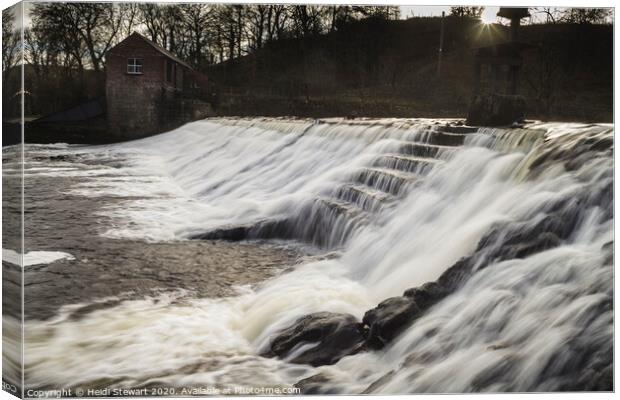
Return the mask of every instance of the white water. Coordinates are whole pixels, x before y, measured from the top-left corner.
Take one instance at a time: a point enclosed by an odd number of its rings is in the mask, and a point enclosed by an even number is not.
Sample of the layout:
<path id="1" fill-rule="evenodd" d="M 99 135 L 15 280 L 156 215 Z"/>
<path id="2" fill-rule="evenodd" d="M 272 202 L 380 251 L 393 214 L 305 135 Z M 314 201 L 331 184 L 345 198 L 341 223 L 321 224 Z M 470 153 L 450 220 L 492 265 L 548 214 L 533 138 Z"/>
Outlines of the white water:
<path id="1" fill-rule="evenodd" d="M 23 264 L 23 266 L 29 266 L 47 264 L 63 259 L 72 260 L 74 259 L 73 255 L 65 252 L 55 251 L 30 251 L 24 254 L 22 259 L 22 255 L 10 249 L 2 249 L 2 260 L 18 266 Z"/>
<path id="2" fill-rule="evenodd" d="M 267 219 L 287 219 L 294 224 L 289 239 L 310 239 L 297 216 L 307 216 L 307 209 L 326 217 L 318 222 L 330 224 L 318 236 L 340 233 L 322 242 L 326 247 L 340 250 L 339 258 L 307 263 L 238 297 L 215 300 L 185 299 L 171 294 L 155 299 L 127 302 L 113 308 L 95 311 L 80 320 L 69 320 L 70 307 L 52 321 L 27 323 L 26 349 L 27 385 L 38 387 L 78 387 L 105 378 L 115 387 L 138 386 L 155 382 L 176 386 L 287 386 L 321 371 L 331 377 L 328 386 L 342 393 L 359 393 L 390 371 L 396 371 L 373 390 L 387 393 L 526 390 L 556 390 L 563 382 L 559 372 L 571 361 L 571 343 L 583 341 L 596 350 L 612 345 L 612 311 L 598 308 L 612 297 L 612 270 L 600 247 L 613 239 L 612 221 L 595 205 L 589 205 L 571 238 L 555 248 L 528 257 L 494 264 L 476 273 L 462 288 L 435 306 L 384 350 L 347 357 L 333 366 L 313 368 L 257 356 L 277 331 L 303 315 L 318 311 L 346 312 L 358 317 L 387 297 L 399 295 L 406 289 L 433 280 L 462 257 L 471 254 L 484 234 L 497 224 L 532 220 L 546 204 L 585 191 L 610 178 L 614 161 L 608 156 L 594 156 L 574 171 L 567 171 L 559 162 L 544 169 L 535 179 L 525 177 L 532 159 L 554 143 L 569 148 L 572 141 L 585 135 L 611 135 L 609 126 L 541 125 L 538 131 L 511 132 L 490 130 L 468 136 L 464 147 L 440 149 L 433 159 L 441 161 L 429 170 L 415 169 L 401 173 L 417 173 L 421 178 L 400 186 L 393 179 L 374 181 L 375 189 L 395 190 L 394 199 L 360 219 L 343 217 L 318 208 L 315 198 L 332 198 L 339 187 L 350 183 L 362 168 L 370 167 L 383 155 L 396 153 L 404 142 L 429 140 L 425 129 L 432 121 L 386 121 L 350 124 L 317 124 L 305 121 L 224 120 L 196 122 L 167 134 L 122 145 L 87 149 L 94 156 L 129 157 L 134 181 L 97 177 L 99 183 L 74 189 L 90 196 L 128 191 L 143 198 L 105 212 L 118 222 L 106 235 L 157 240 L 182 239 L 226 225 L 241 225 Z M 550 132 L 551 143 L 542 143 L 544 132 Z M 552 360 L 551 373 L 540 370 Z"/>

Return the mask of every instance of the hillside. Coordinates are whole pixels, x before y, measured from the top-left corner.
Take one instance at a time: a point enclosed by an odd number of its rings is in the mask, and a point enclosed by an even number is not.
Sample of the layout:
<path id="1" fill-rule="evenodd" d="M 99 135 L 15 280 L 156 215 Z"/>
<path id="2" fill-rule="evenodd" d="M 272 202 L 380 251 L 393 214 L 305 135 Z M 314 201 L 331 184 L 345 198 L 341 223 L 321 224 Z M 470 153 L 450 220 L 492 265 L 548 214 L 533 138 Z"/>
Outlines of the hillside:
<path id="1" fill-rule="evenodd" d="M 317 117 L 354 115 L 379 117 L 464 116 L 468 108 L 472 87 L 473 48 L 504 41 L 508 35 L 507 27 L 499 25 L 485 25 L 476 20 L 447 17 L 445 21 L 444 57 L 441 75 L 437 75 L 437 53 L 441 18 L 419 18 L 395 21 L 368 19 L 349 24 L 330 34 L 310 38 L 281 40 L 270 44 L 257 52 L 227 64 L 211 67 L 208 71 L 219 92 L 218 112 L 223 115 L 292 115 Z M 520 91 L 528 98 L 528 117 L 546 119 L 611 121 L 613 97 L 613 26 L 591 25 L 550 24 L 522 26 L 520 39 L 536 46 L 524 54 L 525 64 L 521 79 Z"/>

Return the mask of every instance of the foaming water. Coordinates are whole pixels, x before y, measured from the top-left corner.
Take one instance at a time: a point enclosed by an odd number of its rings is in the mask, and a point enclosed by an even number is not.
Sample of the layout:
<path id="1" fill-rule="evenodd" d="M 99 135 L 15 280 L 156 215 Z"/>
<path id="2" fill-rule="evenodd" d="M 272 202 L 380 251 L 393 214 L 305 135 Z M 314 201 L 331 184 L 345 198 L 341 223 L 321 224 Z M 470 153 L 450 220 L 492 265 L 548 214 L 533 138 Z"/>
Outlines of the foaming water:
<path id="1" fill-rule="evenodd" d="M 121 145 L 85 150 L 125 158 L 136 176 L 142 198 L 132 200 L 123 207 L 104 211 L 119 221 L 106 235 L 154 240 L 201 238 L 294 240 L 326 250 L 338 249 L 334 257 L 310 261 L 237 296 L 219 299 L 194 299 L 168 294 L 91 312 L 77 319 L 66 309 L 52 321 L 29 321 L 26 331 L 26 383 L 33 387 L 138 387 L 159 384 L 182 387 L 205 384 L 217 386 L 290 386 L 304 378 L 320 373 L 327 377 L 322 389 L 338 393 L 380 393 L 562 390 L 578 384 L 574 374 L 611 366 L 612 326 L 612 267 L 607 244 L 613 240 L 613 213 L 610 188 L 613 184 L 613 160 L 608 146 L 598 145 L 613 138 L 612 126 L 538 125 L 521 130 L 441 130 L 431 121 L 384 120 L 359 122 L 274 120 L 214 120 L 193 123 L 167 134 Z M 476 252 L 482 237 L 497 228 L 500 238 L 538 224 L 560 204 L 576 216 L 574 225 L 558 246 L 521 258 L 498 260 L 480 257 L 471 278 L 415 322 L 383 350 L 347 356 L 334 365 L 315 368 L 282 360 L 259 357 L 275 334 L 305 314 L 322 311 L 352 314 L 358 318 L 380 301 L 437 278 L 460 259 Z M 113 177 L 103 185 L 75 188 L 89 195 L 120 191 L 126 183 Z M 317 344 L 307 342 L 294 350 L 300 354 Z"/>
<path id="2" fill-rule="evenodd" d="M 118 220 L 130 219 L 136 223 L 133 229 L 122 226 L 107 233 L 113 237 L 148 237 L 154 240 L 185 238 L 222 225 L 250 224 L 267 217 L 273 218 L 304 214 L 304 219 L 324 213 L 328 214 L 339 203 L 319 204 L 315 201 L 318 196 L 334 197 L 331 192 L 342 183 L 351 182 L 377 188 L 392 195 L 399 194 L 401 188 L 413 173 L 426 167 L 401 158 L 401 165 L 393 156 L 399 154 L 399 148 L 415 137 L 424 137 L 426 125 L 408 125 L 385 123 L 347 125 L 306 121 L 223 121 L 218 122 L 202 121 L 190 124 L 172 133 L 142 140 L 124 146 L 120 151 L 140 154 L 131 158 L 136 175 L 157 171 L 170 181 L 158 183 L 162 193 L 175 195 L 168 201 L 145 199 L 128 205 L 129 209 L 112 211 Z M 345 237 L 335 237 L 330 245 L 342 244 Z M 313 232 L 291 232 L 290 235 L 313 236 Z M 395 175 L 385 174 L 386 170 L 400 172 Z M 327 230 L 333 234 L 338 228 L 333 226 Z M 300 224 L 292 222 L 290 226 L 301 228 Z M 97 194 L 98 188 L 89 188 Z"/>

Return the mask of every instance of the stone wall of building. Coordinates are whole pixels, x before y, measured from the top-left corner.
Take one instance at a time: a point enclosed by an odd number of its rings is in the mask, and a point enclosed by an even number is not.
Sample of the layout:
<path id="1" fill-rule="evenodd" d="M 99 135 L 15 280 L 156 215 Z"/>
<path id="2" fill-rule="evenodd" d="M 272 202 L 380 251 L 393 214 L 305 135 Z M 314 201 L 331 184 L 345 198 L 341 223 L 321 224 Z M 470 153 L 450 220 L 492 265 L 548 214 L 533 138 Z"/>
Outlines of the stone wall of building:
<path id="1" fill-rule="evenodd" d="M 106 92 L 107 116 L 110 135 L 126 137 L 134 137 L 144 136 L 158 131 L 161 124 L 161 106 L 163 93 L 166 89 L 161 85 L 165 78 L 165 56 L 146 43 L 138 36 L 130 36 L 106 55 Z M 127 72 L 127 58 L 142 58 L 142 74 L 131 74 Z"/>
<path id="2" fill-rule="evenodd" d="M 186 66 L 167 56 L 138 34 L 133 34 L 106 54 L 106 93 L 107 115 L 109 134 L 120 139 L 129 139 L 147 136 L 168 130 L 187 122 L 213 115 L 210 106 L 207 102 L 187 97 L 191 83 L 199 74 Z M 128 73 L 127 64 L 129 58 L 138 58 L 142 60 L 142 74 Z"/>

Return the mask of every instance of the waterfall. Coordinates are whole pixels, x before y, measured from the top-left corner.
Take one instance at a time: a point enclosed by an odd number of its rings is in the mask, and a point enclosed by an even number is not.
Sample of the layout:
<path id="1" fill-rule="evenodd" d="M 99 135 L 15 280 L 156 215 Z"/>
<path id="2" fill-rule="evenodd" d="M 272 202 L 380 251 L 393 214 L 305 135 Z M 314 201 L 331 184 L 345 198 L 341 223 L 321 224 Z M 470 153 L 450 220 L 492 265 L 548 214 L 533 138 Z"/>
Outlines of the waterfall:
<path id="1" fill-rule="evenodd" d="M 316 393 L 385 393 L 505 391 L 611 390 L 613 327 L 613 125 L 535 124 L 516 130 L 462 127 L 445 120 L 365 120 L 215 119 L 192 123 L 166 134 L 119 145 L 74 149 L 91 157 L 117 157 L 130 167 L 130 178 L 101 177 L 97 185 L 73 188 L 86 196 L 138 191 L 142 197 L 104 212 L 116 222 L 104 235 L 145 240 L 264 240 L 300 245 L 319 255 L 254 288 L 224 299 L 178 299 L 176 294 L 125 302 L 112 308 L 93 311 L 81 319 L 71 318 L 70 307 L 51 321 L 28 321 L 26 331 L 27 382 L 36 387 L 86 385 L 104 379 L 112 385 L 138 387 L 158 382 L 173 386 L 212 385 L 289 386 L 305 379 Z M 277 335 L 304 316 L 319 312 L 346 314 L 359 321 L 379 303 L 430 282 L 449 282 L 449 291 L 422 312 L 381 349 L 363 351 L 343 357 L 331 365 L 315 366 L 294 363 L 295 358 L 321 346 L 321 341 L 304 341 L 282 358 L 261 357 Z M 141 182 L 147 175 L 158 179 Z"/>

